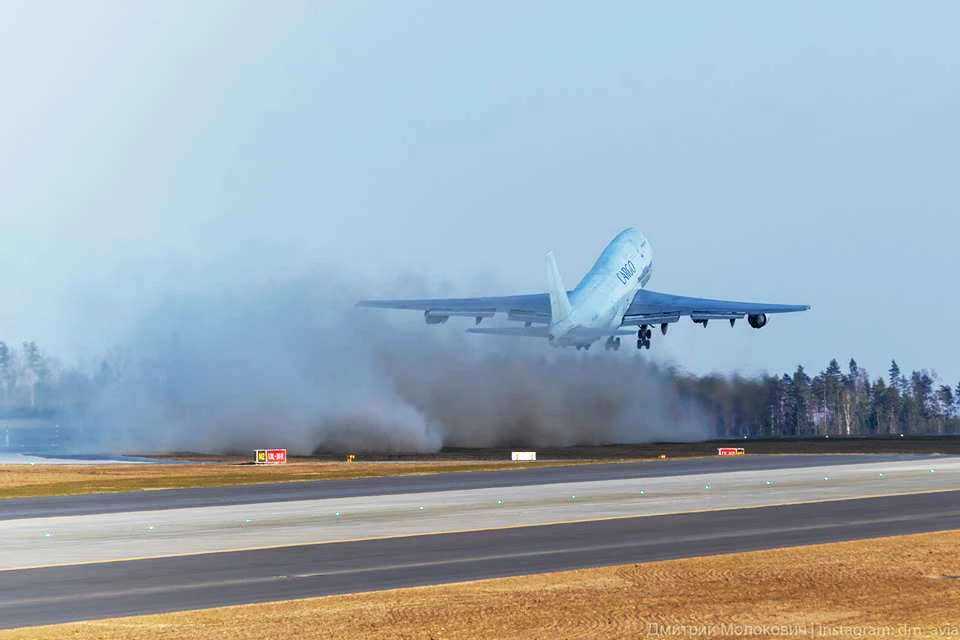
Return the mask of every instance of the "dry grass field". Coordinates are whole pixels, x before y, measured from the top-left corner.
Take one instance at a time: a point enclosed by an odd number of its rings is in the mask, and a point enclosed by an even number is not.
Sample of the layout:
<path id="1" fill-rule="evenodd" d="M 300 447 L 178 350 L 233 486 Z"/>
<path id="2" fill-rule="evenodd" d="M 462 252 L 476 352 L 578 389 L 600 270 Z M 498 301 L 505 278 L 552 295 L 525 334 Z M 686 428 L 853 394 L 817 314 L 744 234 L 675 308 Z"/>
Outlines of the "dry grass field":
<path id="1" fill-rule="evenodd" d="M 131 638 L 147 640 L 274 639 L 478 639 L 690 637 L 751 637 L 848 638 L 882 637 L 939 638 L 960 637 L 960 531 L 908 536 L 490 580 L 444 586 L 407 589 L 51 626 L 0 632 L 0 640 L 117 640 Z"/>
<path id="2" fill-rule="evenodd" d="M 162 464 L 52 465 L 0 465 L 0 499 L 39 496 L 199 487 L 328 479 L 492 470 L 568 465 L 591 461 L 587 460 L 542 461 L 518 463 L 511 462 L 442 460 L 425 462 L 368 462 L 294 461 L 284 465 L 258 465 L 236 462 L 220 462 L 205 464 Z"/>

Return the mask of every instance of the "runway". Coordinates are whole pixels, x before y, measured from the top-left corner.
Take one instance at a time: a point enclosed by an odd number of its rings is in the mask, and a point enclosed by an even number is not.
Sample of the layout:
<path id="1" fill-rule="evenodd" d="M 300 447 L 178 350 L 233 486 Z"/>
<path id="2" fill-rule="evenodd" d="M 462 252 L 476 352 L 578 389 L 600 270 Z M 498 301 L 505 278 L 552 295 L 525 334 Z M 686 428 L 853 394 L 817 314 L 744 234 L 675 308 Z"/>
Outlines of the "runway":
<path id="1" fill-rule="evenodd" d="M 478 579 L 584 567 L 657 560 L 881 536 L 960 528 L 960 491 L 938 493 L 589 522 L 468 533 L 407 537 L 335 544 L 299 546 L 265 550 L 7 572 L 0 575 L 0 627 L 16 627 L 97 618 Z"/>
<path id="2" fill-rule="evenodd" d="M 6 627 L 405 586 L 887 535 L 960 528 L 960 458 L 949 456 L 750 456 L 742 458 L 617 464 L 273 485 L 0 502 L 0 625 Z"/>
<path id="3" fill-rule="evenodd" d="M 441 473 L 428 475 L 377 477 L 343 480 L 329 480 L 208 488 L 17 499 L 0 501 L 0 520 L 154 510 L 337 498 L 567 483 L 726 472 L 730 471 L 794 469 L 823 466 L 913 460 L 936 460 L 944 457 L 936 455 L 869 455 L 839 454 L 835 455 L 786 455 L 700 458 L 624 463 L 604 463 L 484 472 Z"/>

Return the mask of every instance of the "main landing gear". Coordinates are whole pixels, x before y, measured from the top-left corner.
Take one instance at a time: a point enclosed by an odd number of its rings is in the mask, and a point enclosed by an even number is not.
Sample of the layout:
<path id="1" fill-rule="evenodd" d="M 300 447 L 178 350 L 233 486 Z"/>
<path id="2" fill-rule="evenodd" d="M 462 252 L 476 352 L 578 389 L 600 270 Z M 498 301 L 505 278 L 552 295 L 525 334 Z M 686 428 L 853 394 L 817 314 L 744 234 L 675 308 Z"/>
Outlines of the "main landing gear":
<path id="1" fill-rule="evenodd" d="M 641 325 L 638 332 L 637 349 L 649 349 L 651 344 L 652 330 L 646 325 Z"/>
<path id="2" fill-rule="evenodd" d="M 611 336 L 612 337 L 608 337 L 605 343 L 605 350 L 617 350 L 620 348 L 621 342 L 620 338 Z"/>

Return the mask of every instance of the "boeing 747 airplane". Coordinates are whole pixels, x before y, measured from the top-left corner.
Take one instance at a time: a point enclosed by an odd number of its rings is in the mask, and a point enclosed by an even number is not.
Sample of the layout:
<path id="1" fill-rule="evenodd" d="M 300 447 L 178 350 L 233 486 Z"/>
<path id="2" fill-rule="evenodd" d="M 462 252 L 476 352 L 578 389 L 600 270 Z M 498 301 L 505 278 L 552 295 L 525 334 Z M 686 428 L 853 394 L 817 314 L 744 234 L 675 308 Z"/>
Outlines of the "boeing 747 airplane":
<path id="1" fill-rule="evenodd" d="M 472 317 L 478 326 L 485 319 L 503 312 L 508 320 L 524 322 L 522 327 L 477 327 L 466 329 L 472 333 L 547 338 L 552 346 L 588 349 L 594 342 L 606 338 L 605 349 L 619 349 L 621 335 L 637 335 L 637 349 L 650 348 L 653 327 L 659 325 L 664 336 L 670 324 L 686 316 L 705 327 L 710 320 L 728 320 L 732 328 L 737 320 L 745 317 L 751 327 L 758 329 L 766 325 L 770 314 L 808 310 L 810 306 L 738 302 L 688 297 L 650 291 L 645 288 L 652 275 L 653 253 L 648 239 L 635 228 L 628 228 L 617 235 L 604 250 L 592 268 L 571 292 L 564 287 L 552 253 L 547 253 L 547 273 L 548 293 L 496 297 L 393 300 L 367 300 L 359 302 L 357 306 L 423 311 L 427 325 L 445 323 L 451 316 Z"/>

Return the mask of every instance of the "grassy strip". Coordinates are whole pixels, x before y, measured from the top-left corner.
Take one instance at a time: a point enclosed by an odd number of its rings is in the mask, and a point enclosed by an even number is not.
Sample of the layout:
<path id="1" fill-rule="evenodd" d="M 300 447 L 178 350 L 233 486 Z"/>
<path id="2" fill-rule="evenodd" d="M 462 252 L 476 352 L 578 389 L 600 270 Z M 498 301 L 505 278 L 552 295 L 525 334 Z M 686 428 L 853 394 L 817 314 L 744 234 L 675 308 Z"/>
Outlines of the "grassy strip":
<path id="1" fill-rule="evenodd" d="M 341 640 L 446 638 L 475 639 L 690 637 L 741 637 L 772 638 L 955 637 L 960 634 L 960 533 L 956 531 L 554 573 L 432 587 L 395 590 L 47 626 L 0 632 L 0 640 L 126 640 L 209 640 L 214 638 L 305 639 L 337 638 Z"/>
<path id="2" fill-rule="evenodd" d="M 0 465 L 0 499 L 83 494 L 102 492 L 115 492 L 224 486 L 332 479 L 343 479 L 384 476 L 499 470 L 572 465 L 590 461 L 540 461 L 520 464 L 509 462 L 466 462 L 444 461 L 421 463 L 381 463 L 299 462 L 268 467 L 244 464 L 213 464 L 195 465 L 173 464 L 77 465 Z"/>

